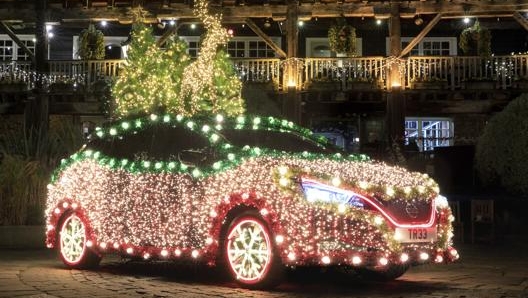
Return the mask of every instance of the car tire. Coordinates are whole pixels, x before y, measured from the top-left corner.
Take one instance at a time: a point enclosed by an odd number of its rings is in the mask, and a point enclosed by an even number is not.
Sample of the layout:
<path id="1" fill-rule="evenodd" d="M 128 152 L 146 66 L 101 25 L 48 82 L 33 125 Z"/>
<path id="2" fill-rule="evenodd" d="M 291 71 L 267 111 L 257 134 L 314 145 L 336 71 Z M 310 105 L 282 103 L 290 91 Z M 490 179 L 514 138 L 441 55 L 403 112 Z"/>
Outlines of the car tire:
<path id="1" fill-rule="evenodd" d="M 59 226 L 59 232 L 57 237 L 59 257 L 68 268 L 83 269 L 93 268 L 98 266 L 102 257 L 87 246 L 88 237 L 87 228 L 87 221 L 74 212 L 65 215 Z"/>
<path id="2" fill-rule="evenodd" d="M 363 278 L 368 280 L 381 281 L 390 281 L 396 279 L 400 277 L 409 269 L 409 265 L 388 265 L 385 269 L 381 270 L 370 269 L 366 268 L 357 269 L 357 273 Z"/>
<path id="3" fill-rule="evenodd" d="M 282 279 L 284 268 L 277 254 L 272 240 L 272 236 L 266 223 L 257 213 L 245 212 L 231 221 L 226 231 L 222 248 L 222 262 L 230 277 L 242 287 L 252 289 L 264 289 L 273 287 L 280 283 Z"/>

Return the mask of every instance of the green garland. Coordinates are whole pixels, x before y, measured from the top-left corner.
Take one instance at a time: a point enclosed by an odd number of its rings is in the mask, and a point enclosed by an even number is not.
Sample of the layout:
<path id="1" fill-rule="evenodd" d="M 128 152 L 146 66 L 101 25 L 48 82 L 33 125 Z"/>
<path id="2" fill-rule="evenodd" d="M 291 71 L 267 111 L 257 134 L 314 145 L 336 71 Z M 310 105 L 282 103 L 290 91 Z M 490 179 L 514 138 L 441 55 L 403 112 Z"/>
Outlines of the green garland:
<path id="1" fill-rule="evenodd" d="M 357 56 L 356 32 L 355 28 L 343 22 L 340 22 L 331 26 L 328 31 L 328 36 L 329 46 L 332 51 L 338 53 L 345 53 L 349 56 Z"/>
<path id="2" fill-rule="evenodd" d="M 459 46 L 462 50 L 465 55 L 476 55 L 480 56 L 487 57 L 491 56 L 491 35 L 490 31 L 486 28 L 481 26 L 477 20 L 473 26 L 464 29 L 460 35 Z"/>
<path id="3" fill-rule="evenodd" d="M 97 30 L 93 24 L 90 24 L 87 29 L 83 30 L 79 38 L 80 44 L 79 55 L 81 59 L 86 60 L 93 60 L 104 59 L 105 55 L 104 42 L 104 37 L 103 33 L 99 30 Z"/>

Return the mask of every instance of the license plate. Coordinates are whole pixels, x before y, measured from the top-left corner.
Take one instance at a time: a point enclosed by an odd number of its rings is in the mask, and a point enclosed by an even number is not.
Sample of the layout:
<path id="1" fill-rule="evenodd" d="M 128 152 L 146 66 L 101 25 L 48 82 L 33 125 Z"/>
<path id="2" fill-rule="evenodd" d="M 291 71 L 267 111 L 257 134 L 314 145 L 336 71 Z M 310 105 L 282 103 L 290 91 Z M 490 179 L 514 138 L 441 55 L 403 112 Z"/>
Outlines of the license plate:
<path id="1" fill-rule="evenodd" d="M 403 243 L 418 242 L 432 242 L 436 240 L 437 236 L 437 231 L 435 227 L 430 228 L 396 228 L 395 235 L 396 240 Z"/>

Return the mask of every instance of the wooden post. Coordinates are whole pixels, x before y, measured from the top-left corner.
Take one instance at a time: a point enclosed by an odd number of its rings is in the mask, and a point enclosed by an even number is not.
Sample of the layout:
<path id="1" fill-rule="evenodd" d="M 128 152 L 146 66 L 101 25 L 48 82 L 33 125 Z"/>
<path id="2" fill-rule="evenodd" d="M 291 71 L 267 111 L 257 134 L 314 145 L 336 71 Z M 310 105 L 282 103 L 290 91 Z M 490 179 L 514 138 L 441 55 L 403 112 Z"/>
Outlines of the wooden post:
<path id="1" fill-rule="evenodd" d="M 45 154 L 40 155 L 36 148 L 45 148 L 48 141 L 49 119 L 49 99 L 44 89 L 44 76 L 49 75 L 48 66 L 48 46 L 46 26 L 46 16 L 47 0 L 35 0 L 35 8 L 37 17 L 36 22 L 36 30 L 35 65 L 35 69 L 37 74 L 32 96 L 29 99 L 25 107 L 25 118 L 27 135 L 31 137 L 31 141 L 35 148 L 32 148 L 31 157 L 42 160 L 46 158 Z"/>
<path id="2" fill-rule="evenodd" d="M 389 22 L 390 56 L 394 59 L 389 66 L 389 74 L 388 91 L 386 94 L 386 99 L 387 103 L 386 108 L 386 131 L 388 138 L 388 146 L 391 147 L 393 143 L 397 143 L 402 150 L 403 148 L 403 143 L 405 116 L 405 99 L 403 95 L 400 91 L 402 88 L 402 77 L 400 64 L 401 62 L 397 59 L 400 55 L 401 51 L 401 29 L 399 5 L 398 3 L 391 3 L 390 17 Z"/>
<path id="3" fill-rule="evenodd" d="M 283 91 L 285 91 L 285 95 L 283 101 L 283 113 L 285 117 L 297 123 L 300 123 L 301 117 L 301 107 L 298 90 L 300 90 L 299 71 L 300 67 L 298 58 L 298 37 L 299 33 L 298 24 L 298 1 L 292 0 L 287 1 L 286 26 L 286 34 L 287 58 L 284 65 L 283 84 Z"/>
<path id="4" fill-rule="evenodd" d="M 399 57 L 402 49 L 401 46 L 401 25 L 400 18 L 399 3 L 391 3 L 390 6 L 389 31 L 389 56 L 394 58 Z M 389 66 L 389 78 L 388 87 L 391 89 L 393 85 L 402 86 L 401 82 L 400 63 L 398 63 L 398 60 L 394 60 Z"/>

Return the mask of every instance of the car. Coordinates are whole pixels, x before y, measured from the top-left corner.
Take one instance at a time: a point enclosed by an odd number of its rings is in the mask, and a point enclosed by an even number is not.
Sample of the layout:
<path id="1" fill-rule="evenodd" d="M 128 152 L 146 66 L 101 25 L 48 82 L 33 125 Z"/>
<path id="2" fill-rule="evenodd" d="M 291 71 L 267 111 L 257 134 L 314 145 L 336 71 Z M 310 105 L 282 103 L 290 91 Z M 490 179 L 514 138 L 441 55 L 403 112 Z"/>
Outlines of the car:
<path id="1" fill-rule="evenodd" d="M 453 262 L 459 258 L 458 252 L 452 245 L 452 215 L 446 198 L 440 195 L 438 185 L 430 176 L 373 160 L 362 154 L 346 154 L 312 132 L 289 121 L 271 117 L 245 116 L 229 118 L 219 115 L 207 117 L 153 114 L 145 116 L 119 120 L 97 129 L 90 140 L 79 151 L 63 161 L 54 174 L 48 187 L 46 214 L 47 227 L 46 240 L 48 248 L 56 248 L 64 264 L 70 268 L 94 268 L 106 253 L 116 253 L 129 258 L 151 260 L 184 260 L 198 262 L 224 269 L 231 278 L 245 288 L 258 289 L 275 286 L 280 283 L 285 268 L 305 266 L 338 266 L 353 270 L 367 277 L 386 280 L 397 278 L 413 265 Z"/>

